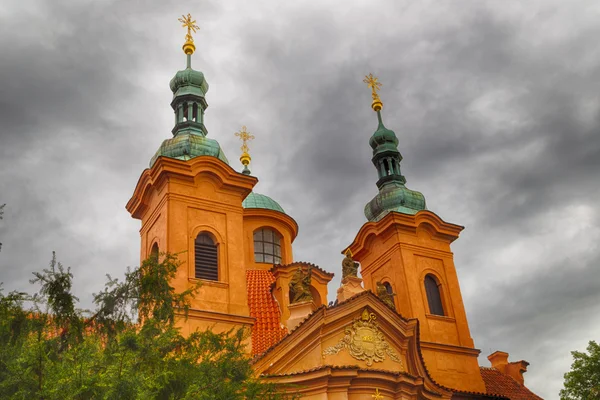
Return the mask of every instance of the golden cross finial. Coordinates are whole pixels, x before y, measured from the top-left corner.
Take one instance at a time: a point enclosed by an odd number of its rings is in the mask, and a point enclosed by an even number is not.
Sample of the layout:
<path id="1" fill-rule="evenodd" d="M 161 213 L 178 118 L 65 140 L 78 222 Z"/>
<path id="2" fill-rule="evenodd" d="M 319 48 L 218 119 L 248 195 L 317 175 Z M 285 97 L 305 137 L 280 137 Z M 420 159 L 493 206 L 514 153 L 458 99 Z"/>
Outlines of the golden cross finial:
<path id="1" fill-rule="evenodd" d="M 250 174 L 250 170 L 247 167 L 251 160 L 251 158 L 248 153 L 249 149 L 247 143 L 249 141 L 254 139 L 255 137 L 247 131 L 246 126 L 242 126 L 240 132 L 236 132 L 234 136 L 238 136 L 241 139 L 243 143 L 241 147 L 242 153 L 240 160 L 245 169 L 242 173 L 246 174 Z"/>
<path id="2" fill-rule="evenodd" d="M 380 393 L 378 388 L 376 388 L 375 393 L 375 394 L 371 396 L 372 398 L 376 400 L 380 400 L 383 399 L 383 395 L 380 394 L 382 393 Z"/>
<path id="3" fill-rule="evenodd" d="M 187 28 L 186 41 L 191 42 L 193 42 L 192 32 L 196 33 L 199 28 L 196 24 L 196 20 L 192 20 L 191 14 L 187 13 L 187 17 L 183 14 L 182 17 L 177 20 L 183 24 L 182 26 Z"/>
<path id="4" fill-rule="evenodd" d="M 378 82 L 378 78 L 372 75 L 374 74 L 370 73 L 369 75 L 365 76 L 365 78 L 363 82 L 369 85 L 367 86 L 372 89 L 372 91 L 373 95 L 377 95 L 377 91 L 381 89 L 382 83 Z"/>
<path id="5" fill-rule="evenodd" d="M 256 138 L 253 135 L 248 132 L 246 126 L 242 126 L 240 132 L 236 132 L 234 136 L 239 136 L 243 143 L 241 147 L 242 152 L 244 153 L 248 153 L 249 149 L 247 145 L 247 142 Z"/>
<path id="6" fill-rule="evenodd" d="M 363 81 L 365 83 L 372 89 L 372 97 L 373 99 L 372 108 L 376 111 L 382 110 L 383 104 L 381 101 L 377 92 L 381 89 L 382 84 L 377 80 L 379 79 L 371 74 L 367 75 Z"/>

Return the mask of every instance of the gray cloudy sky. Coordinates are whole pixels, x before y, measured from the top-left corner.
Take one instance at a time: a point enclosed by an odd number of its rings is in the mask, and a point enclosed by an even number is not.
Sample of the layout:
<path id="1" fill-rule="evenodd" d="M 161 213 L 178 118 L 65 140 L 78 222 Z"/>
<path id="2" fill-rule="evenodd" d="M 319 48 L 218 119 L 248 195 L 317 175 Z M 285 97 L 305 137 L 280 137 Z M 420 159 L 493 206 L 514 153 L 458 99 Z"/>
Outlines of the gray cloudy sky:
<path id="1" fill-rule="evenodd" d="M 59 260 L 73 269 L 82 303 L 89 306 L 106 273 L 121 277 L 124 267 L 139 264 L 139 221 L 131 219 L 124 207 L 144 167 L 173 126 L 168 80 L 186 64 L 181 48 L 184 33 L 176 18 L 190 11 L 201 26 L 192 65 L 205 73 L 210 86 L 206 122 L 210 137 L 217 139 L 236 168 L 240 145 L 233 134 L 244 123 L 257 138 L 251 145 L 254 173 L 261 179 L 256 191 L 272 196 L 297 220 L 301 232 L 294 245 L 295 259 L 311 261 L 339 275 L 341 252 L 365 221 L 362 208 L 376 193 L 376 172 L 370 161 L 368 139 L 377 126 L 363 76 L 371 71 L 383 81 L 384 121 L 399 136 L 403 172 L 410 188 L 424 192 L 430 209 L 446 220 L 467 227 L 453 248 L 473 338 L 482 352 L 480 363 L 488 366 L 487 355 L 496 349 L 509 352 L 512 360 L 527 359 L 531 364 L 525 378 L 529 387 L 544 398 L 555 399 L 571 362 L 570 350 L 583 349 L 590 339 L 600 339 L 600 184 L 600 4 L 597 0 L 463 1 L 323 1 L 301 2 L 261 1 L 77 1 L 3 0 L 0 4 L 0 203 L 7 203 L 4 220 L 0 222 L 0 278 L 6 289 L 29 289 L 30 272 L 46 267 L 55 249 Z M 339 281 L 335 279 L 329 290 L 334 293 Z"/>

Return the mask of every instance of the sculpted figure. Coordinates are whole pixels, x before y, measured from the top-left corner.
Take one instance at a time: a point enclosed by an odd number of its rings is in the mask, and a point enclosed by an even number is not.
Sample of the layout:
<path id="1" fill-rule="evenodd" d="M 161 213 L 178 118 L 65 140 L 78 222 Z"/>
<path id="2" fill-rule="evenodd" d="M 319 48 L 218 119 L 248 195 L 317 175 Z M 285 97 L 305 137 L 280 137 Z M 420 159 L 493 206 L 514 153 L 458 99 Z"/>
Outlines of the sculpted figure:
<path id="1" fill-rule="evenodd" d="M 292 304 L 300 302 L 312 301 L 313 299 L 310 289 L 311 277 L 311 272 L 310 267 L 305 273 L 301 267 L 298 267 L 297 271 L 294 274 L 289 284 L 290 296 L 290 303 Z"/>
<path id="2" fill-rule="evenodd" d="M 357 273 L 359 264 L 355 262 L 352 258 L 352 253 L 350 249 L 347 249 L 345 253 L 345 257 L 342 262 L 342 279 L 348 277 L 348 276 L 357 277 Z"/>
<path id="3" fill-rule="evenodd" d="M 395 310 L 395 306 L 393 297 L 397 294 L 393 293 L 389 293 L 387 287 L 382 282 L 378 281 L 376 284 L 376 293 L 379 298 L 387 305 L 391 308 Z"/>

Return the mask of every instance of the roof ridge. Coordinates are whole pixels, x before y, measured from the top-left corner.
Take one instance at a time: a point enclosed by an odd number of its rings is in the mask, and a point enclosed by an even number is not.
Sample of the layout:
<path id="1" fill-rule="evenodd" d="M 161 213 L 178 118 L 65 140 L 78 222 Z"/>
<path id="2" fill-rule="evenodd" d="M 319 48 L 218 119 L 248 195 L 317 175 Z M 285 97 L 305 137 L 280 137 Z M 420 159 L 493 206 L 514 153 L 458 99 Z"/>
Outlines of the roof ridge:
<path id="1" fill-rule="evenodd" d="M 324 273 L 333 277 L 335 275 L 333 272 L 329 272 L 325 270 L 319 266 L 313 263 L 305 261 L 293 261 L 293 262 L 285 264 L 275 264 L 270 270 L 271 272 L 278 267 L 279 267 L 283 268 L 295 265 L 301 265 L 308 266 L 312 268 L 314 268 Z"/>

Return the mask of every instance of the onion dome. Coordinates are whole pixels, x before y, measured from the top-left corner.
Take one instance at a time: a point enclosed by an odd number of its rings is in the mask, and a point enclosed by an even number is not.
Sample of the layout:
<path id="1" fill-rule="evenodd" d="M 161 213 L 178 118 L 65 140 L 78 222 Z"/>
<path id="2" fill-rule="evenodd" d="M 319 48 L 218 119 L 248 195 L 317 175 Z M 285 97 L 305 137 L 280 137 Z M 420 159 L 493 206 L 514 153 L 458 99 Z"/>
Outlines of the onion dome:
<path id="1" fill-rule="evenodd" d="M 174 97 L 192 94 L 204 97 L 207 92 L 209 87 L 203 73 L 187 67 L 186 69 L 178 71 L 174 77 L 170 80 L 170 88 L 173 93 Z"/>
<path id="2" fill-rule="evenodd" d="M 252 208 L 265 209 L 280 212 L 287 215 L 281 206 L 274 200 L 268 196 L 260 194 L 253 192 L 251 192 L 244 200 L 242 203 L 242 206 L 247 209 Z"/>

